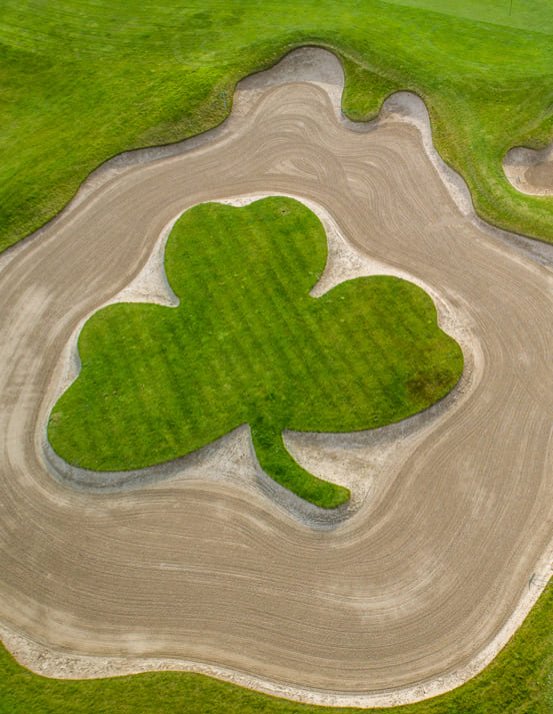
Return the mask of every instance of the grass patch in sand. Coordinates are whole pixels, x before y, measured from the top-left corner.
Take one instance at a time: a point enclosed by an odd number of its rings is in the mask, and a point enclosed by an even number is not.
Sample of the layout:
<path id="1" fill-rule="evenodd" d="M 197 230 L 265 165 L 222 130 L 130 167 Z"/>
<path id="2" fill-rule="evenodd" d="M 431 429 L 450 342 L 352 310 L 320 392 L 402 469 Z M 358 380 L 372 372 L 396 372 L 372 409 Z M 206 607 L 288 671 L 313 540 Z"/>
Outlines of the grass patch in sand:
<path id="1" fill-rule="evenodd" d="M 429 106 L 437 146 L 443 157 L 466 177 L 480 215 L 500 226 L 553 241 L 553 203 L 550 199 L 520 195 L 505 179 L 501 159 L 511 146 L 525 143 L 536 147 L 553 138 L 553 4 L 547 0 L 515 0 L 509 14 L 510 0 L 409 0 L 394 3 L 377 0 L 281 0 L 276 1 L 239 0 L 229 5 L 213 0 L 177 0 L 169 4 L 154 0 L 145 3 L 77 2 L 39 3 L 35 1 L 4 0 L 0 17 L 1 150 L 0 175 L 0 249 L 5 248 L 45 222 L 61 209 L 87 174 L 109 157 L 130 148 L 174 141 L 210 128 L 222 120 L 230 110 L 235 82 L 253 71 L 269 66 L 290 49 L 309 42 L 332 47 L 346 60 L 347 88 L 343 108 L 356 120 L 375 114 L 383 98 L 394 89 L 410 89 L 420 94 Z"/>
<path id="2" fill-rule="evenodd" d="M 462 374 L 463 358 L 458 344 L 437 327 L 435 306 L 423 290 L 407 281 L 383 275 L 346 281 L 318 298 L 308 295 L 325 269 L 328 242 L 319 219 L 299 201 L 275 196 L 241 208 L 211 203 L 191 208 L 177 221 L 166 246 L 165 267 L 169 283 L 181 302 L 177 308 L 148 304 L 118 303 L 96 312 L 84 326 L 78 340 L 82 367 L 80 375 L 58 401 L 51 414 L 48 433 L 53 449 L 70 463 L 94 470 L 115 471 L 141 468 L 186 455 L 246 423 L 251 427 L 254 445 L 261 467 L 278 482 L 308 501 L 329 509 L 348 500 L 349 490 L 315 478 L 294 461 L 282 443 L 282 431 L 350 432 L 396 422 L 429 406 L 449 392 Z"/>
<path id="3" fill-rule="evenodd" d="M 347 714 L 451 714 L 549 714 L 553 709 L 553 633 L 551 627 L 551 614 L 553 610 L 553 588 L 549 587 L 508 645 L 483 672 L 459 688 L 441 696 L 411 705 L 381 709 L 363 709 L 324 707 L 300 704 L 264 695 L 201 675 L 184 673 L 152 673 L 97 680 L 57 680 L 40 677 L 20 666 L 4 648 L 0 646 L 0 714 L 140 714 Z"/>

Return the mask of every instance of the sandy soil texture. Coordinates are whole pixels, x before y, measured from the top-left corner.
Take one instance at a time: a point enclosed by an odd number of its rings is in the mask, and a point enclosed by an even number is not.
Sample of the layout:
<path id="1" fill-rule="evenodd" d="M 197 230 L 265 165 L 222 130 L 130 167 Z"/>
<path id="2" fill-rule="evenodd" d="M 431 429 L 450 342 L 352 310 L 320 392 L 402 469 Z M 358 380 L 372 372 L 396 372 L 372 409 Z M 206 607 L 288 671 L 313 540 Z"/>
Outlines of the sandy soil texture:
<path id="1" fill-rule="evenodd" d="M 264 84 L 258 76 L 241 87 L 232 118 L 209 136 L 160 152 L 140 152 L 98 173 L 58 220 L 0 258 L 0 573 L 0 620 L 4 640 L 22 661 L 47 674 L 90 676 L 149 668 L 194 669 L 306 701 L 367 706 L 413 700 L 450 688 L 483 666 L 512 631 L 550 574 L 553 527 L 553 458 L 550 397 L 553 386 L 552 354 L 553 272 L 481 224 L 451 196 L 417 130 L 393 114 L 360 132 L 337 118 L 335 97 L 342 78 L 330 68 L 319 83 Z M 65 365 L 62 355 L 82 318 L 125 288 L 142 271 L 162 231 L 182 211 L 198 202 L 273 192 L 294 195 L 322 208 L 357 252 L 424 283 L 443 301 L 462 331 L 473 361 L 470 380 L 462 396 L 405 439 L 401 435 L 377 460 L 367 460 L 363 438 L 321 443 L 339 460 L 359 456 L 357 467 L 373 484 L 354 516 L 330 529 L 314 529 L 277 504 L 239 450 L 201 463 L 197 474 L 149 481 L 144 488 L 105 493 L 76 489 L 53 477 L 43 451 L 46 416 Z M 203 471 L 221 468 L 238 479 L 204 478 Z M 324 465 L 312 440 L 305 456 Z"/>
<path id="2" fill-rule="evenodd" d="M 507 153 L 503 165 L 506 176 L 515 188 L 524 193 L 535 195 L 553 195 L 553 145 L 538 151 L 522 147 L 515 147 Z"/>

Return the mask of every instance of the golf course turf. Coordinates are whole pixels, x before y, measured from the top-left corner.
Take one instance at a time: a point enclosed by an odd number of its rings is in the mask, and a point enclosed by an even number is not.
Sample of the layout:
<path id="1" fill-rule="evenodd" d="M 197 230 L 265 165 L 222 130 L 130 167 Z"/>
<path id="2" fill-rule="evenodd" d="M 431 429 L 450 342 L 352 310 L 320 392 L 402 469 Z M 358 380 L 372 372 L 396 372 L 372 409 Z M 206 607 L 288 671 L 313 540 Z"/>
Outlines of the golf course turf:
<path id="1" fill-rule="evenodd" d="M 71 464 L 102 471 L 137 469 L 177 458 L 201 447 L 245 423 L 250 425 L 257 455 L 263 469 L 284 487 L 320 507 L 333 508 L 348 500 L 349 490 L 313 477 L 293 460 L 282 443 L 283 430 L 346 432 L 383 426 L 419 412 L 447 394 L 460 378 L 464 359 L 458 344 L 437 327 L 435 305 L 422 289 L 396 277 L 376 276 L 347 281 L 317 299 L 308 295 L 322 274 L 327 260 L 327 239 L 319 219 L 300 201 L 274 196 L 241 208 L 211 203 L 191 208 L 177 222 L 167 242 L 164 267 L 171 287 L 180 300 L 179 308 L 121 302 L 98 311 L 84 326 L 79 339 L 81 374 L 54 406 L 49 426 L 49 439 L 56 452 Z"/>
<path id="2" fill-rule="evenodd" d="M 538 147 L 550 141 L 553 131 L 553 5 L 542 0 L 523 3 L 496 2 L 420 0 L 396 2 L 323 2 L 236 3 L 232 11 L 215 2 L 108 6 L 102 3 L 5 3 L 0 16 L 0 38 L 3 54 L 0 66 L 5 101 L 1 107 L 3 161 L 0 167 L 0 247 L 8 247 L 53 216 L 71 197 L 84 177 L 105 159 L 125 149 L 180 139 L 219 123 L 230 110 L 234 83 L 249 72 L 268 66 L 290 48 L 308 43 L 331 47 L 342 59 L 347 78 L 343 108 L 355 120 L 375 115 L 383 98 L 396 89 L 410 88 L 424 98 L 432 118 L 435 142 L 443 157 L 467 179 L 479 215 L 501 226 L 553 242 L 553 200 L 521 195 L 506 182 L 500 163 L 507 150 L 518 143 Z M 7 653 L 1 654 L 0 712 L 158 712 L 341 711 L 280 701 L 196 675 L 162 674 L 87 682 L 47 681 L 16 665 Z M 551 616 L 553 605 L 549 588 L 506 650 L 480 675 L 457 690 L 433 700 L 385 711 L 411 713 L 545 714 L 553 709 Z"/>

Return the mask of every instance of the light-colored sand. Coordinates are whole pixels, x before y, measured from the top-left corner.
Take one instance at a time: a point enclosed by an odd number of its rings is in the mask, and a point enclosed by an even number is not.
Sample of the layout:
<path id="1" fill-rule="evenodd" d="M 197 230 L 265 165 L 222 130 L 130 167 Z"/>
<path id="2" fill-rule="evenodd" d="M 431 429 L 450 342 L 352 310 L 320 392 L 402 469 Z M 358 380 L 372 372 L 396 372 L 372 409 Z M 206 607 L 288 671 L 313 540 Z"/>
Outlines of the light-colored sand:
<path id="1" fill-rule="evenodd" d="M 451 688 L 482 668 L 519 624 L 551 572 L 553 491 L 550 405 L 552 334 L 542 326 L 553 317 L 553 273 L 477 221 L 454 186 L 446 187 L 414 127 L 389 116 L 362 133 L 340 120 L 324 88 L 303 83 L 241 90 L 233 117 L 218 130 L 155 161 L 129 159 L 119 173 L 100 172 L 72 206 L 36 238 L 25 241 L 0 260 L 0 404 L 0 527 L 2 531 L 0 611 L 5 643 L 33 668 L 55 676 L 94 676 L 153 668 L 194 669 L 293 698 L 322 703 L 372 705 L 411 701 Z M 356 252 L 427 285 L 460 328 L 473 360 L 468 382 L 458 398 L 411 424 L 342 439 L 287 435 L 291 450 L 320 472 L 345 459 L 371 481 L 355 515 L 331 529 L 311 528 L 274 500 L 278 496 L 244 459 L 246 430 L 229 436 L 227 456 L 216 450 L 198 456 L 198 475 L 151 480 L 145 488 L 98 494 L 65 486 L 50 475 L 44 456 L 44 431 L 48 409 L 65 365 L 62 355 L 81 320 L 139 276 L 162 231 L 181 212 L 197 202 L 257 194 L 288 193 L 321 208 Z M 324 68 L 336 61 L 322 54 Z"/>
<path id="2" fill-rule="evenodd" d="M 538 151 L 523 147 L 515 147 L 508 152 L 503 163 L 505 174 L 514 187 L 523 193 L 534 195 L 548 196 L 553 195 L 553 144 L 548 147 Z"/>

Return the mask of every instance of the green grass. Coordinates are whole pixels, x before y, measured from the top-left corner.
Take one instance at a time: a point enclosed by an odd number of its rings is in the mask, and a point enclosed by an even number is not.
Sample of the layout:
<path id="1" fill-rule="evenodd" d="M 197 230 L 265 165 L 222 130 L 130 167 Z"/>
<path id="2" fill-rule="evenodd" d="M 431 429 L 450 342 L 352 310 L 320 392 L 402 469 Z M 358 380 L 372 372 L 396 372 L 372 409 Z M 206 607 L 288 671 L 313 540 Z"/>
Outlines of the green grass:
<path id="1" fill-rule="evenodd" d="M 55 2 L 4 0 L 0 10 L 0 152 L 0 249 L 13 243 L 57 213 L 89 172 L 107 158 L 125 149 L 179 139 L 206 129 L 221 121 L 230 109 L 236 80 L 275 61 L 288 49 L 309 42 L 334 48 L 345 60 L 348 87 L 343 106 L 355 119 L 374 115 L 386 93 L 404 87 L 422 95 L 431 113 L 437 146 L 446 160 L 466 177 L 481 216 L 504 227 L 553 241 L 553 200 L 520 195 L 507 183 L 501 168 L 502 157 L 511 146 L 523 142 L 537 146 L 553 137 L 553 4 L 547 0 L 514 0 L 512 16 L 508 16 L 509 0 L 413 0 L 397 3 L 374 0 L 266 0 L 238 0 L 231 4 L 210 0 L 124 2 L 61 0 Z"/>
<path id="2" fill-rule="evenodd" d="M 315 478 L 296 463 L 285 449 L 281 435 L 285 428 L 298 431 L 347 432 L 380 426 L 400 420 L 429 406 L 450 391 L 461 375 L 464 360 L 458 344 L 438 328 L 434 304 L 425 292 L 409 282 L 384 275 L 344 282 L 317 299 L 308 295 L 325 269 L 328 242 L 319 219 L 299 201 L 275 196 L 242 208 L 206 203 L 189 210 L 177 221 L 166 246 L 165 267 L 169 283 L 181 302 L 178 309 L 149 304 L 114 304 L 96 313 L 84 326 L 78 341 L 82 372 L 53 408 L 48 435 L 54 450 L 72 464 L 101 471 L 136 469 L 174 459 L 198 449 L 243 424 L 250 424 L 258 460 L 267 473 L 288 489 L 315 504 L 329 509 L 348 500 L 349 490 Z"/>
<path id="3" fill-rule="evenodd" d="M 81 681 L 64 681 L 42 678 L 19 666 L 4 649 L 0 647 L 0 714 L 341 714 L 368 711 L 364 710 L 309 706 L 276 699 L 196 674 L 168 673 L 151 673 L 110 679 Z M 373 713 L 388 714 L 550 714 L 553 710 L 553 630 L 551 626 L 551 614 L 553 610 L 553 588 L 549 587 L 509 644 L 482 673 L 454 691 L 433 699 L 402 707 L 368 710 Z"/>
<path id="4" fill-rule="evenodd" d="M 545 32 L 549 34 L 553 34 L 553 17 L 550 0 L 535 0 L 531 2 L 524 0 L 484 0 L 385 0 L 390 4 L 435 11 L 448 15 L 473 21 L 495 24 L 501 26 L 514 28 L 523 31 Z"/>

